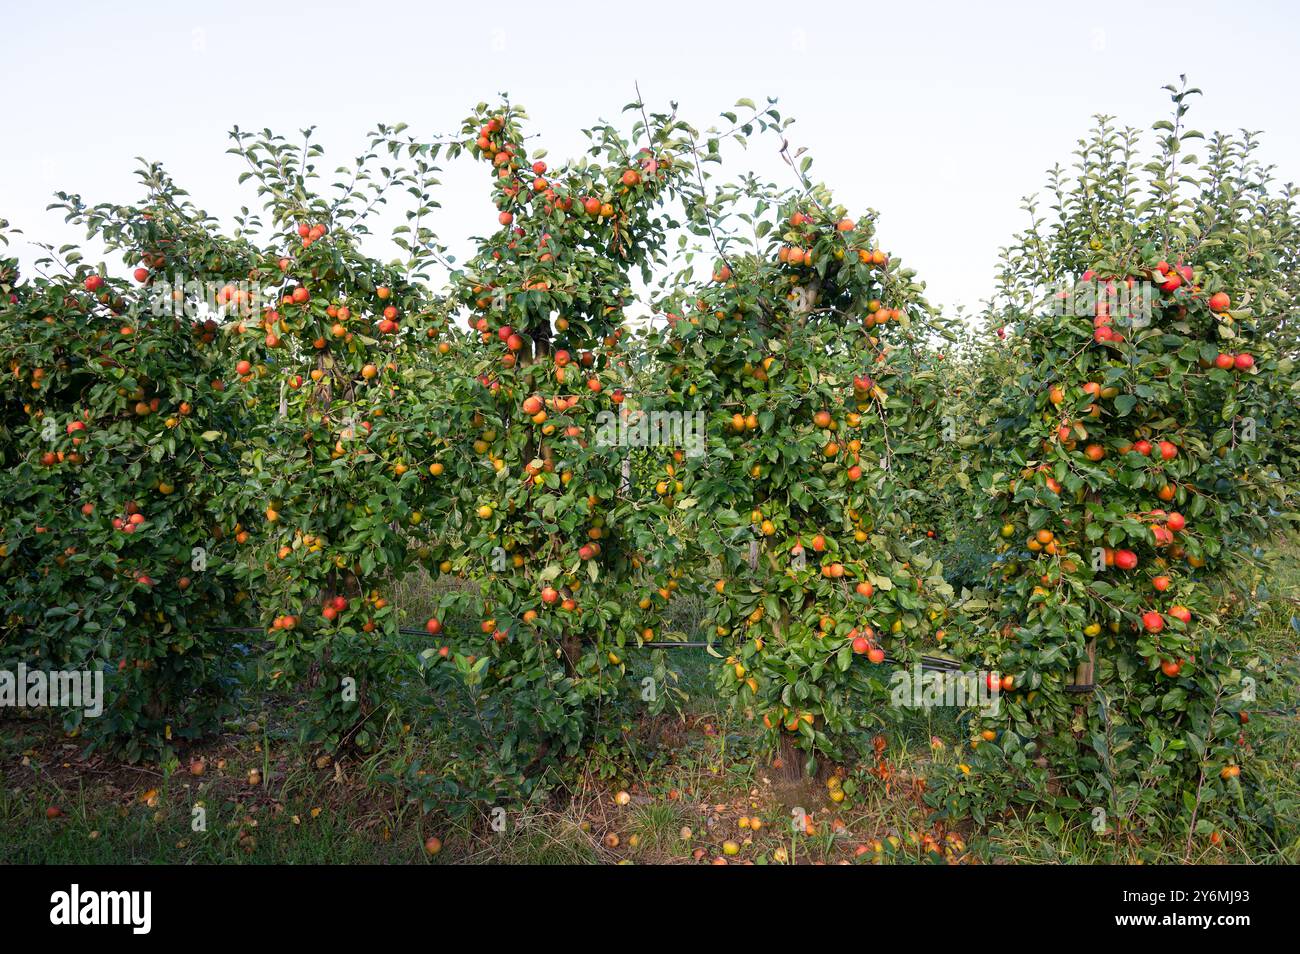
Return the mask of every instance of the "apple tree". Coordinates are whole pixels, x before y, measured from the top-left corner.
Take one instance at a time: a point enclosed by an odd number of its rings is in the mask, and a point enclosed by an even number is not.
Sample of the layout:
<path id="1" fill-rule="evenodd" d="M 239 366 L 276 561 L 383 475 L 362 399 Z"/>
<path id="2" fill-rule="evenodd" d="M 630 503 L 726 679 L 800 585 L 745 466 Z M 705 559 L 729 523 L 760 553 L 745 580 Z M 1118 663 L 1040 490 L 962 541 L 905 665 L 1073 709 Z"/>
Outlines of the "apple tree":
<path id="1" fill-rule="evenodd" d="M 85 208 L 76 196 L 62 196 L 61 206 L 98 241 L 138 265 L 133 281 L 115 278 L 86 262 L 77 248 L 45 249 L 33 280 L 7 275 L 5 300 L 0 302 L 0 345 L 6 437 L 0 553 L 5 579 L 4 664 L 104 672 L 106 710 L 95 719 L 69 709 L 66 726 L 96 743 L 112 742 L 130 758 L 155 757 L 174 741 L 211 731 L 230 704 L 241 655 L 228 626 L 241 620 L 241 605 L 231 573 L 233 542 L 226 533 L 226 489 L 238 470 L 228 442 L 240 416 L 228 400 L 215 323 L 196 317 L 184 295 L 158 294 L 151 279 L 167 267 L 200 262 L 220 272 L 240 261 L 245 249 L 186 230 L 199 216 L 156 166 L 140 171 L 148 193 L 141 205 Z"/>
<path id="2" fill-rule="evenodd" d="M 1184 124 L 1190 90 L 1172 89 L 1175 117 L 1157 124 L 1158 154 L 1143 166 L 1136 131 L 1115 129 L 1106 118 L 1079 148 L 1077 181 L 1052 174 L 1057 219 L 1049 228 L 1040 220 L 1008 250 L 1004 303 L 1014 320 L 1011 349 L 1021 371 L 987 399 L 987 465 L 981 476 L 990 533 L 1001 556 L 995 566 L 996 611 L 978 631 L 973 649 L 996 675 L 1001 696 L 997 714 L 976 717 L 978 764 L 956 788 L 1051 799 L 1063 813 L 1101 807 L 1114 825 L 1162 827 L 1172 812 L 1188 827 L 1209 825 L 1208 814 L 1240 799 L 1251 751 L 1244 728 L 1255 684 L 1264 677 L 1251 650 L 1250 588 L 1257 544 L 1273 529 L 1271 516 L 1289 491 L 1278 473 L 1278 441 L 1285 428 L 1272 397 L 1294 385 L 1293 367 L 1266 333 L 1276 308 L 1277 250 L 1259 219 L 1259 194 L 1231 171 L 1249 167 L 1250 144 L 1216 135 L 1202 165 L 1187 151 L 1202 135 Z M 1004 784 L 1004 771 L 1029 784 L 1025 790 Z"/>
<path id="3" fill-rule="evenodd" d="M 928 466 L 940 440 L 941 353 L 935 346 L 948 333 L 926 303 L 913 272 L 879 248 L 874 214 L 852 219 L 825 189 L 803 179 L 797 192 L 780 192 L 752 181 L 695 203 L 697 230 L 716 242 L 712 281 L 665 298 L 666 325 L 656 343 L 664 392 L 656 406 L 707 413 L 706 453 L 688 460 L 676 498 L 696 517 L 695 537 L 708 568 L 708 614 L 729 654 L 719 675 L 719 687 L 765 728 L 793 770 L 813 771 L 816 755 L 839 758 L 857 731 L 886 717 L 891 668 L 884 665 L 887 651 L 898 664 L 911 661 L 923 643 L 932 643 L 951 593 L 938 563 L 915 548 L 916 519 L 909 512 L 926 494 L 908 475 Z M 746 228 L 727 230 L 732 214 Z"/>
<path id="4" fill-rule="evenodd" d="M 272 685 L 291 687 L 305 682 L 313 690 L 304 735 L 333 746 L 347 741 L 368 750 L 396 711 L 398 682 L 417 673 L 413 653 L 403 648 L 392 589 L 420 559 L 423 512 L 445 498 L 447 485 L 428 469 L 447 427 L 437 385 L 439 363 L 454 361 L 443 310 L 428 290 L 430 271 L 446 259 L 429 226 L 441 142 L 414 139 L 401 126 L 377 128 L 363 154 L 327 189 L 319 183 L 322 151 L 308 133 L 299 144 L 273 134 L 233 131 L 234 152 L 248 165 L 243 178 L 255 182 L 264 210 L 239 225 L 267 233 L 249 275 L 266 292 L 250 315 L 233 315 L 222 325 L 230 389 L 242 399 L 250 423 L 240 444 L 242 476 L 229 495 L 237 511 L 256 514 L 248 523 L 228 528 L 250 551 L 241 565 L 243 585 L 254 592 L 271 647 L 262 664 Z M 366 251 L 373 217 L 394 197 L 408 197 L 390 237 L 403 256 L 385 264 Z"/>

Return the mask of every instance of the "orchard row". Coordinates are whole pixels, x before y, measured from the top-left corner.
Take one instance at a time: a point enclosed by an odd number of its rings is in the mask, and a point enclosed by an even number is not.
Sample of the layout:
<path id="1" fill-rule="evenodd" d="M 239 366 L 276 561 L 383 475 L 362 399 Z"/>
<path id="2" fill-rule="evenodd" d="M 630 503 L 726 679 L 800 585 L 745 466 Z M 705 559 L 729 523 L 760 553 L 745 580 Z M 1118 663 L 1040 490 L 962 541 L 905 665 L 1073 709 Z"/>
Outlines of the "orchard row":
<path id="1" fill-rule="evenodd" d="M 671 639 L 672 600 L 702 593 L 722 691 L 798 767 L 851 756 L 865 730 L 891 719 L 890 668 L 938 655 L 990 675 L 1000 708 L 966 713 L 972 755 L 930 791 L 941 812 L 1066 788 L 1147 822 L 1191 791 L 1239 798 L 1251 749 L 1242 731 L 1253 686 L 1249 555 L 1293 499 L 1295 430 L 1294 213 L 1288 193 L 1276 198 L 1243 145 L 1216 138 L 1191 202 L 1150 171 L 1151 196 L 1067 188 L 1053 232 L 1020 235 L 1004 255 L 1001 292 L 980 322 L 959 322 L 930 307 L 915 273 L 881 248 L 874 213 L 852 216 L 791 157 L 792 186 L 717 183 L 720 149 L 787 135 L 788 119 L 742 100 L 722 131 L 700 133 L 674 114 L 644 113 L 627 134 L 608 124 L 591 131 L 589 155 L 560 166 L 528 146 L 521 108 L 481 106 L 456 135 L 421 142 L 385 127 L 337 192 L 316 185 L 316 147 L 234 133 L 264 208 L 227 235 L 152 165 L 139 204 L 89 206 L 63 195 L 68 216 L 132 270 L 123 280 L 68 249 L 50 255 L 36 279 L 3 276 L 3 619 L 5 662 L 112 670 L 106 716 L 70 727 L 140 757 L 211 730 L 232 707 L 238 671 L 254 663 L 271 687 L 308 695 L 304 732 L 330 746 L 372 747 L 416 684 L 434 698 L 473 697 L 481 717 L 462 731 L 479 761 L 419 773 L 431 790 L 508 798 L 584 748 L 612 744 L 640 685 L 627 671 L 637 648 Z M 439 160 L 481 160 L 496 210 L 468 260 L 453 263 L 427 227 Z M 658 414 L 703 419 L 703 454 L 678 443 L 598 440 L 603 423 Z M 413 571 L 444 578 L 422 651 L 408 646 L 394 590 Z M 405 258 L 387 264 L 364 252 L 369 211 L 382 196 L 410 201 L 393 241 Z M 1096 287 L 1089 310 L 1019 306 L 1015 291 L 1065 281 Z M 1175 124 L 1148 165 L 1163 170 L 1191 135 Z M 1143 319 L 1112 303 L 1137 287 L 1151 290 Z M 213 309 L 196 309 L 190 286 L 220 289 Z M 1088 154 L 1111 177 L 1117 152 Z"/>

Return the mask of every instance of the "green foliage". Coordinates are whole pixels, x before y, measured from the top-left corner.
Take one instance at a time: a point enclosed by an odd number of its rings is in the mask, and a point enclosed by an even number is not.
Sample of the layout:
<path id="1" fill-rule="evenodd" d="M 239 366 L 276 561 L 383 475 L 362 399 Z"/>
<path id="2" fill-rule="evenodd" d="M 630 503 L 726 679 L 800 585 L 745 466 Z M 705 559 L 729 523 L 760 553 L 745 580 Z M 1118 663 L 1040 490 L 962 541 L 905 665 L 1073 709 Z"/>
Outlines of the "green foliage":
<path id="1" fill-rule="evenodd" d="M 1029 200 L 1030 227 L 1003 252 L 999 289 L 977 338 L 929 306 L 915 274 L 878 247 L 875 212 L 852 219 L 788 145 L 789 118 L 744 100 L 707 131 L 632 102 L 630 129 L 599 123 L 583 157 L 553 165 L 532 144 L 520 106 L 481 104 L 454 134 L 424 139 L 381 125 L 358 158 L 322 182 L 323 151 L 315 140 L 233 130 L 231 150 L 258 199 L 226 228 L 195 206 L 156 164 L 141 168 L 142 202 L 91 206 L 62 193 L 57 207 L 137 272 L 134 285 L 90 269 L 76 248 L 50 249 L 33 281 L 0 259 L 0 542 L 1 662 L 107 670 L 110 714 L 69 727 L 143 757 L 216 725 L 247 663 L 273 687 L 309 691 L 300 733 L 308 741 L 373 751 L 413 690 L 457 713 L 446 764 L 407 766 L 405 780 L 423 803 L 537 798 L 553 770 L 584 750 L 604 753 L 613 773 L 628 724 L 676 704 L 663 654 L 629 673 L 630 654 L 675 637 L 670 606 L 703 598 L 723 696 L 768 728 L 767 741 L 803 766 L 849 754 L 867 732 L 898 714 L 888 698 L 895 669 L 936 653 L 1008 675 L 998 714 L 968 713 L 977 751 L 933 780 L 940 811 L 988 819 L 1017 804 L 1045 803 L 1061 825 L 1098 807 L 1133 826 L 1201 825 L 1231 805 L 1250 813 L 1251 749 L 1237 721 L 1263 671 L 1252 648 L 1259 544 L 1296 506 L 1298 218 L 1293 189 L 1275 189 L 1249 135 L 1206 137 L 1184 124 L 1191 90 L 1171 88 L 1176 108 L 1147 160 L 1139 134 L 1104 117 L 1079 147 L 1075 172 L 1051 171 L 1050 220 Z M 496 215 L 464 263 L 453 262 L 430 227 L 440 162 L 465 158 L 485 165 Z M 719 184 L 724 147 L 778 139 L 796 185 L 786 190 L 747 175 Z M 416 568 L 449 579 L 417 646 L 401 630 L 395 588 Z M 375 210 L 397 211 L 392 263 L 367 251 Z"/>
<path id="2" fill-rule="evenodd" d="M 719 688 L 772 731 L 811 755 L 840 756 L 854 734 L 886 717 L 887 671 L 867 661 L 888 650 L 903 663 L 934 633 L 951 593 L 939 565 L 911 545 L 919 529 L 909 509 L 927 496 L 918 476 L 927 474 L 941 438 L 934 420 L 940 399 L 942 356 L 932 345 L 948 330 L 923 301 L 915 275 L 875 247 L 873 216 L 851 221 L 824 188 L 813 189 L 802 179 L 803 191 L 785 194 L 753 183 L 707 208 L 720 256 L 709 285 L 676 290 L 661 303 L 668 325 L 652 337 L 663 385 L 654 409 L 706 420 L 705 454 L 667 463 L 658 487 L 667 505 L 684 511 L 699 564 L 710 567 L 709 615 L 730 653 L 718 677 Z M 733 217 L 753 226 L 753 237 L 727 233 L 720 222 Z"/>
<path id="3" fill-rule="evenodd" d="M 0 392 L 10 424 L 0 496 L 3 506 L 3 620 L 0 664 L 104 672 L 107 710 L 100 717 L 83 721 L 81 710 L 68 710 L 67 727 L 95 741 L 120 740 L 128 756 L 154 755 L 175 739 L 191 738 L 212 730 L 230 702 L 240 656 L 233 635 L 216 630 L 241 619 L 231 577 L 231 548 L 219 532 L 235 462 L 223 437 L 238 421 L 222 394 L 212 386 L 219 360 L 211 327 L 178 318 L 143 290 L 108 280 L 80 263 L 74 250 L 64 250 L 65 274 L 20 285 L 13 301 L 0 306 L 0 352 L 7 370 Z"/>
<path id="4" fill-rule="evenodd" d="M 1013 675 L 1015 690 L 1003 693 L 999 715 L 976 723 L 996 727 L 997 742 L 979 747 L 983 791 L 1001 786 L 1005 771 L 1068 812 L 1103 808 L 1113 823 L 1160 828 L 1182 807 L 1182 825 L 1209 805 L 1241 798 L 1236 772 L 1249 763 L 1250 749 L 1237 722 L 1258 679 L 1246 585 L 1257 545 L 1272 531 L 1293 484 L 1281 479 L 1294 427 L 1294 403 L 1279 418 L 1278 395 L 1294 388 L 1293 363 L 1270 331 L 1286 301 L 1275 273 L 1281 260 L 1265 221 L 1275 207 L 1250 156 L 1252 142 L 1216 137 L 1203 165 L 1183 150 L 1202 135 L 1183 126 L 1190 91 L 1174 89 L 1175 120 L 1157 124 L 1159 152 L 1142 165 L 1134 131 L 1116 132 L 1106 118 L 1080 149 L 1077 183 L 1053 173 L 1055 222 L 1047 232 L 1039 219 L 1006 254 L 1000 318 L 1015 329 L 1004 364 L 1013 374 L 985 379 L 986 462 L 981 471 L 986 530 L 996 550 L 995 611 L 979 631 L 977 651 L 988 668 Z"/>

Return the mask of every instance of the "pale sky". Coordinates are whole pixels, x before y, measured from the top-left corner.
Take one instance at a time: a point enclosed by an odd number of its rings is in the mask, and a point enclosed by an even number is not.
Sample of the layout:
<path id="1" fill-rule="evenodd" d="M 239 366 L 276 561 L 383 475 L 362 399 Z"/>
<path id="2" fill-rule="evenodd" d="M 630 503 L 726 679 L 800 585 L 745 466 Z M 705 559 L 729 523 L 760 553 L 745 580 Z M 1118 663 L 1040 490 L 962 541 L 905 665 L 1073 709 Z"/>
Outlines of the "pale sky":
<path id="1" fill-rule="evenodd" d="M 652 110 L 678 100 L 684 117 L 703 128 L 740 98 L 779 97 L 782 112 L 798 117 L 790 138 L 814 155 L 813 178 L 827 183 L 850 210 L 879 209 L 881 245 L 919 271 L 935 304 L 975 308 L 992 290 L 997 251 L 1025 221 L 1019 200 L 1042 187 L 1047 167 L 1065 163 L 1096 112 L 1144 129 L 1169 112 L 1164 86 L 1184 74 L 1205 92 L 1188 119 L 1193 128 L 1263 130 L 1263 155 L 1283 182 L 1300 178 L 1300 111 L 1294 104 L 1295 59 L 1300 48 L 1300 5 L 1285 2 L 1177 3 L 709 3 L 705 2 L 477 3 L 31 3 L 6 1 L 0 43 L 0 87 L 6 91 L 0 155 L 0 215 L 32 239 L 59 243 L 83 238 L 45 208 L 56 189 L 78 192 L 89 202 L 135 200 L 135 156 L 160 160 L 200 206 L 225 219 L 255 195 L 236 184 L 241 161 L 225 153 L 231 125 L 291 134 L 314 123 L 331 169 L 358 154 L 373 123 L 406 121 L 418 132 L 453 131 L 476 103 L 505 92 L 528 109 L 552 164 L 582 148 L 579 130 L 601 118 L 617 120 L 637 81 Z M 456 251 L 496 226 L 483 166 L 463 159 L 444 175 L 435 230 Z M 741 161 L 784 183 L 789 178 L 770 143 Z M 16 251 L 27 267 L 36 253 L 20 243 Z"/>

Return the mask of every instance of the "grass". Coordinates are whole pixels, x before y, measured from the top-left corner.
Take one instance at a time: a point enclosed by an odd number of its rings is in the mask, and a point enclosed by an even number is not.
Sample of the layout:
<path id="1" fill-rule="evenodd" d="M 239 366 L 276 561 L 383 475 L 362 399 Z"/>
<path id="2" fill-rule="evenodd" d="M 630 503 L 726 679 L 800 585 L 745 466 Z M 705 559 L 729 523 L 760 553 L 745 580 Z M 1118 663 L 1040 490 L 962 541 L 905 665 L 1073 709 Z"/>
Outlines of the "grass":
<path id="1" fill-rule="evenodd" d="M 692 863 L 718 858 L 732 841 L 742 861 L 925 863 L 1247 863 L 1300 861 L 1300 733 L 1296 619 L 1300 612 L 1300 546 L 1294 538 L 1281 544 L 1257 593 L 1258 647 L 1280 675 L 1262 686 L 1252 717 L 1253 782 L 1265 811 L 1248 831 L 1224 829 L 1222 843 L 1129 842 L 1097 837 L 1086 824 L 1051 830 L 1043 813 L 1030 807 L 987 824 L 936 824 L 923 798 L 928 763 L 956 759 L 952 746 L 967 734 L 950 710 L 908 710 L 876 757 L 870 737 L 860 739 L 861 761 L 838 768 L 834 782 L 788 779 L 772 769 L 748 723 L 721 706 L 711 688 L 715 661 L 702 650 L 672 650 L 674 705 L 666 716 L 639 720 L 616 780 L 602 777 L 597 759 L 574 767 L 545 798 L 495 817 L 484 814 L 462 819 L 422 811 L 401 785 L 384 780 L 384 774 L 416 757 L 437 765 L 447 745 L 432 711 L 367 758 L 339 764 L 275 724 L 277 698 L 259 698 L 219 737 L 187 750 L 185 763 L 132 766 L 84 752 L 45 718 L 5 713 L 0 722 L 0 858 L 13 863 L 269 863 L 290 864 L 519 863 L 523 864 Z M 406 581 L 399 599 L 410 625 L 421 621 L 433 607 L 429 581 Z M 661 629 L 697 638 L 706 623 L 700 606 L 685 601 Z M 431 857 L 423 846 L 432 834 L 441 839 L 443 850 Z M 850 794 L 839 804 L 831 800 L 833 784 Z M 203 760 L 203 775 L 191 774 L 190 758 Z M 620 787 L 630 795 L 626 805 L 613 799 Z M 635 658 L 633 673 L 649 662 Z"/>

